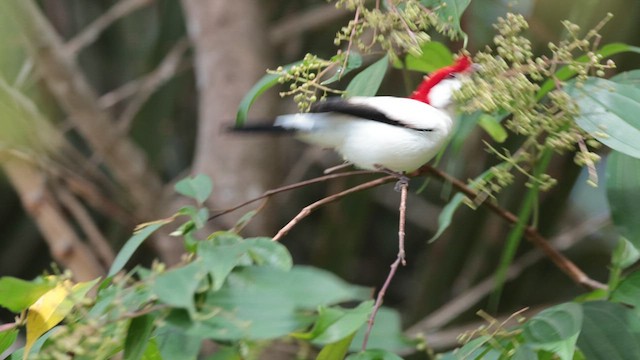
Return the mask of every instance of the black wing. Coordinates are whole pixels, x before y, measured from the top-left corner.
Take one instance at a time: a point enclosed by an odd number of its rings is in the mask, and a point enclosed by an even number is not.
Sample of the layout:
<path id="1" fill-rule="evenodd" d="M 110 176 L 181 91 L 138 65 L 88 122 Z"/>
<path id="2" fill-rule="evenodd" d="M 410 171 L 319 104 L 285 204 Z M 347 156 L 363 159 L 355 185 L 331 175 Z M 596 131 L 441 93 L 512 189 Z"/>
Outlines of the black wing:
<path id="1" fill-rule="evenodd" d="M 310 112 L 315 113 L 331 112 L 354 116 L 360 118 L 380 122 L 391 125 L 400 127 L 411 128 L 402 122 L 389 117 L 384 113 L 377 109 L 363 104 L 354 104 L 345 99 L 337 97 L 333 97 L 317 103 L 311 106 Z M 431 129 L 416 129 L 414 130 L 427 131 L 431 131 Z"/>

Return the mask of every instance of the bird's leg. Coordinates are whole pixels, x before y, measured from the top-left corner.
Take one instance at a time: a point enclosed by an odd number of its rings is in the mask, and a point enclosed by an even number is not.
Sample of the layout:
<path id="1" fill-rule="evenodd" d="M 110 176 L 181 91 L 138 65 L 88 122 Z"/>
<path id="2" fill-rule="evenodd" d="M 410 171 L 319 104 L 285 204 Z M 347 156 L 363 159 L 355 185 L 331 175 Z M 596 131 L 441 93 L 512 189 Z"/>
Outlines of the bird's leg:
<path id="1" fill-rule="evenodd" d="M 404 172 L 398 172 L 390 170 L 380 165 L 376 164 L 374 166 L 378 171 L 394 176 L 398 178 L 398 182 L 395 184 L 394 189 L 396 192 L 400 192 L 403 186 L 407 186 L 409 183 L 409 179 Z"/>

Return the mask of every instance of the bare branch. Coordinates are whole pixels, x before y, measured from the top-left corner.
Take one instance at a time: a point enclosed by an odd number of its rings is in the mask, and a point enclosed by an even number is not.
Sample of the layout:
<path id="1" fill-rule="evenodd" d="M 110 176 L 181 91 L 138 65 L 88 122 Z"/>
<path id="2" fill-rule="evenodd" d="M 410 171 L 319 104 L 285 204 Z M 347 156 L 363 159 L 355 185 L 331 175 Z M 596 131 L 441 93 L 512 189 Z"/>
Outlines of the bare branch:
<path id="1" fill-rule="evenodd" d="M 338 193 L 331 195 L 313 203 L 302 209 L 298 215 L 297 215 L 287 224 L 273 237 L 273 241 L 278 241 L 303 219 L 319 208 L 327 204 L 338 200 L 350 194 L 381 185 L 392 181 L 397 178 L 394 176 L 387 176 L 358 185 Z M 332 174 L 335 175 L 342 175 L 340 174 Z"/>
<path id="2" fill-rule="evenodd" d="M 95 20 L 67 43 L 64 47 L 64 51 L 71 55 L 75 55 L 82 49 L 94 42 L 105 29 L 109 27 L 112 23 L 143 7 L 149 5 L 155 1 L 153 0 L 121 0 L 113 6 L 101 16 Z"/>

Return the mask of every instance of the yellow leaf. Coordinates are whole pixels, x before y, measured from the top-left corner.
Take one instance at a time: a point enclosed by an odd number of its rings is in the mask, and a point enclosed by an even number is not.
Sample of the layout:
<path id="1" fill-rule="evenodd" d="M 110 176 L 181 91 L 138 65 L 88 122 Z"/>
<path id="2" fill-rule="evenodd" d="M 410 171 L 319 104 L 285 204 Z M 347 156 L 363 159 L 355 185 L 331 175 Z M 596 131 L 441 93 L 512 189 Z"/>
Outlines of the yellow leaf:
<path id="1" fill-rule="evenodd" d="M 84 297 L 87 293 L 96 283 L 100 279 L 96 279 L 92 281 L 79 283 L 74 285 L 70 280 L 66 280 L 60 283 L 54 288 L 42 295 L 34 304 L 29 307 L 26 322 L 26 327 L 27 337 L 25 346 L 23 359 L 27 359 L 30 350 L 36 340 L 63 320 L 73 307 L 74 303 L 70 298 L 70 294 L 74 294 L 73 299 L 78 300 Z"/>

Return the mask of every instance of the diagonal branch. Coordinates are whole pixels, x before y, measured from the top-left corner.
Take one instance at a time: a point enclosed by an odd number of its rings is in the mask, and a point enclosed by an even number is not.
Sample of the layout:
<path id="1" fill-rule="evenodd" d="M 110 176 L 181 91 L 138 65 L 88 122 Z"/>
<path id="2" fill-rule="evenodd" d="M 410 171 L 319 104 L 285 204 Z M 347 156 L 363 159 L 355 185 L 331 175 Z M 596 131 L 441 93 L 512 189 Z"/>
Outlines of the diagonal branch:
<path id="1" fill-rule="evenodd" d="M 547 240 L 538 233 L 537 229 L 531 226 L 527 226 L 524 233 L 525 237 L 541 250 L 556 266 L 566 274 L 575 282 L 589 289 L 605 289 L 606 285 L 592 279 L 587 275 L 576 265 L 557 250 L 551 246 Z M 451 176 L 444 172 L 429 165 L 425 165 L 411 175 L 415 176 L 424 174 L 433 176 L 450 183 L 461 192 L 471 198 L 476 198 L 478 194 L 461 181 Z M 488 201 L 483 201 L 482 205 L 512 224 L 518 223 L 518 217 L 514 214 L 502 208 L 494 202 Z"/>

